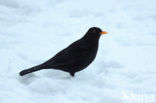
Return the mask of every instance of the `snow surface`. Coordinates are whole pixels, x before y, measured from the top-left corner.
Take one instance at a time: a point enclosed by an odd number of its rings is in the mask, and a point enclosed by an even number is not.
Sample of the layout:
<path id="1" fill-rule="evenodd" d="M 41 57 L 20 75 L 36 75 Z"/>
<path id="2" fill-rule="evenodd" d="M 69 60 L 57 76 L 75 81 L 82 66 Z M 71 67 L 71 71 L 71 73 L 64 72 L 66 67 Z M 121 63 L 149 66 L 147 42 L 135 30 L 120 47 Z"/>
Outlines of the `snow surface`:
<path id="1" fill-rule="evenodd" d="M 1 56 L 0 65 L 0 103 L 156 103 L 156 5 L 156 0 L 0 0 L 0 58 Z M 93 26 L 97 26 L 109 32 L 109 34 L 105 35 L 100 38 L 100 43 L 98 54 L 94 62 L 89 67 L 82 71 L 77 73 L 75 78 L 70 77 L 68 73 L 55 70 L 46 70 L 33 73 L 21 78 L 18 74 L 20 71 L 41 63 L 48 59 L 67 46 L 84 35 L 88 29 Z"/>

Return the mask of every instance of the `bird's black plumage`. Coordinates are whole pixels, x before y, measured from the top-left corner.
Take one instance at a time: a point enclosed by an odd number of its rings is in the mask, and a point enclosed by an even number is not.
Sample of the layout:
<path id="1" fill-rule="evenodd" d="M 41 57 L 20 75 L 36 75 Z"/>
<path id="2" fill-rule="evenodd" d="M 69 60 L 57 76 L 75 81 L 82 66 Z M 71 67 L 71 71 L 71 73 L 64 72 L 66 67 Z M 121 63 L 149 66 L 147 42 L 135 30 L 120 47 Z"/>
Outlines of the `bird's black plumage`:
<path id="1" fill-rule="evenodd" d="M 98 45 L 99 39 L 102 33 L 102 31 L 101 29 L 96 27 L 93 27 L 88 30 L 88 31 L 82 38 L 76 41 L 70 45 L 69 46 L 58 53 L 53 57 L 44 63 L 37 66 L 33 67 L 32 68 L 21 71 L 20 74 L 22 76 L 27 74 L 30 73 L 40 70 L 45 69 L 56 69 L 61 70 L 67 72 L 69 72 L 71 76 L 74 76 L 75 73 L 82 70 L 88 66 L 95 58 L 97 53 L 98 47 Z"/>

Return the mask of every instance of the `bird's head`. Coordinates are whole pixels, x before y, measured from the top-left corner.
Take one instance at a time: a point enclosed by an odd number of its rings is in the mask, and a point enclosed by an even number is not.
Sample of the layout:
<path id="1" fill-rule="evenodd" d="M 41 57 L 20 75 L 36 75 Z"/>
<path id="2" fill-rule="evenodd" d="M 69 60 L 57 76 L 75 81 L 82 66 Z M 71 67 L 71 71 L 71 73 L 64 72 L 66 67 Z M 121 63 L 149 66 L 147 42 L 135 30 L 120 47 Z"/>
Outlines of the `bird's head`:
<path id="1" fill-rule="evenodd" d="M 95 37 L 99 37 L 104 34 L 108 34 L 107 33 L 106 31 L 101 31 L 103 30 L 97 27 L 93 27 L 91 28 L 87 31 L 87 32 L 85 36 L 85 37 L 89 38 L 88 37 L 94 38 Z"/>
<path id="2" fill-rule="evenodd" d="M 103 30 L 97 27 L 93 27 L 89 29 L 88 32 L 89 33 L 95 35 L 93 34 L 98 35 L 107 34 L 107 32 L 105 31 L 101 31 Z"/>

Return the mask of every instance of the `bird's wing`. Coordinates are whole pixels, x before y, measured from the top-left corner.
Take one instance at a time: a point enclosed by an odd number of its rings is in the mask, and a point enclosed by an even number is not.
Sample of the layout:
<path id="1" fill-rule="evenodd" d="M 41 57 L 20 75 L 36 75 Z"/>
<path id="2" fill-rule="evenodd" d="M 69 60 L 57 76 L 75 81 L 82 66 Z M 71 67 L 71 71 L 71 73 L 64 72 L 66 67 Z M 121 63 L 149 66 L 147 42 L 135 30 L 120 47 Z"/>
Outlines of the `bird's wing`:
<path id="1" fill-rule="evenodd" d="M 85 47 L 83 47 L 76 42 L 72 44 L 55 55 L 54 57 L 47 61 L 47 64 L 52 65 L 52 67 L 57 68 L 61 68 L 67 66 L 77 65 L 75 64 L 78 63 L 83 59 L 81 58 L 85 58 L 84 57 L 87 51 L 83 48 Z"/>

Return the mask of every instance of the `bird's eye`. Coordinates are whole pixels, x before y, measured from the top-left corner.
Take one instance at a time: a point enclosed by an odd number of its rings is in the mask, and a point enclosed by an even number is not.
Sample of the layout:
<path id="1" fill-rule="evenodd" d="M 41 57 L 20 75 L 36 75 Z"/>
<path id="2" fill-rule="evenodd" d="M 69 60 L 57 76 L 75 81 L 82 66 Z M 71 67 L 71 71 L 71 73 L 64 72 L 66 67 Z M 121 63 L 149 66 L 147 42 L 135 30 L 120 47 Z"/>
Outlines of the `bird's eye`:
<path id="1" fill-rule="evenodd" d="M 97 31 L 95 30 L 93 30 L 93 33 L 97 33 Z"/>

